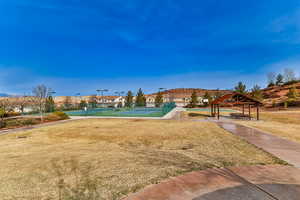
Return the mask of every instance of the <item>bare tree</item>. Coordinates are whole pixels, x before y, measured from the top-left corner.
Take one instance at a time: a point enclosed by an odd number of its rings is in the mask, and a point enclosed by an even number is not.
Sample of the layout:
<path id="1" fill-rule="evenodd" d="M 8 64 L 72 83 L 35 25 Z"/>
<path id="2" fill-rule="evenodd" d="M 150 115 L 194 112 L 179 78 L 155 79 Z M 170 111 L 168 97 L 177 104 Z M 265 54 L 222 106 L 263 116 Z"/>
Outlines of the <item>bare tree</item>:
<path id="1" fill-rule="evenodd" d="M 41 121 L 43 121 L 43 116 L 45 112 L 46 108 L 46 106 L 47 98 L 51 95 L 52 91 L 49 87 L 48 89 L 45 85 L 38 85 L 33 89 L 34 99 L 35 105 L 36 105 L 41 117 Z"/>
<path id="2" fill-rule="evenodd" d="M 289 82 L 294 81 L 296 80 L 296 76 L 294 70 L 289 68 L 285 68 L 287 69 L 284 69 L 284 78 L 285 82 Z"/>
<path id="3" fill-rule="evenodd" d="M 0 108 L 1 108 L 6 112 L 14 111 L 15 105 L 15 100 L 14 102 L 13 98 L 9 97 L 3 97 L 5 98 L 1 98 L 0 101 Z"/>

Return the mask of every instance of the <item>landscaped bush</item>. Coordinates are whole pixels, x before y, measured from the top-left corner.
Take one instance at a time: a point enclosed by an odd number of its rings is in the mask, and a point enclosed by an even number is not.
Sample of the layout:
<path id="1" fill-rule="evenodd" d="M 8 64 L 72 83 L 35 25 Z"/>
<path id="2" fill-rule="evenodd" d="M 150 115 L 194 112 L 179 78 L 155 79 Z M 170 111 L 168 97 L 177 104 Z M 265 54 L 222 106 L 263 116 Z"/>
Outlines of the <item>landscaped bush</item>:
<path id="1" fill-rule="evenodd" d="M 51 121 L 55 121 L 69 119 L 69 117 L 66 113 L 59 111 L 55 111 L 57 112 L 53 112 L 53 113 L 48 115 L 46 118 L 46 120 Z"/>
<path id="2" fill-rule="evenodd" d="M 0 120 L 0 128 L 5 128 L 6 126 L 6 122 L 4 120 Z"/>
<path id="3" fill-rule="evenodd" d="M 25 126 L 38 124 L 40 121 L 37 119 L 29 118 L 27 119 L 21 120 L 21 124 Z"/>
<path id="4" fill-rule="evenodd" d="M 6 114 L 5 112 L 5 117 L 12 117 L 18 116 L 22 115 L 18 112 L 7 112 Z"/>
<path id="5" fill-rule="evenodd" d="M 6 122 L 6 126 L 9 127 L 14 127 L 22 125 L 21 121 L 19 120 L 14 119 L 12 120 L 7 120 Z"/>
<path id="6" fill-rule="evenodd" d="M 285 85 L 289 85 L 293 84 L 298 83 L 300 82 L 300 80 L 291 80 L 293 81 L 289 81 L 283 84 L 285 87 Z"/>
<path id="7" fill-rule="evenodd" d="M 291 107 L 299 107 L 300 105 L 300 101 L 294 100 L 286 100 L 286 101 L 279 103 L 279 106 L 286 108 Z"/>
<path id="8" fill-rule="evenodd" d="M 7 128 L 14 128 L 24 126 L 26 126 L 38 124 L 40 123 L 40 119 L 34 118 L 20 118 L 18 119 L 9 119 L 4 121 L 5 123 L 5 127 Z M 1 127 L 0 125 L 0 128 L 5 128 L 3 127 Z"/>

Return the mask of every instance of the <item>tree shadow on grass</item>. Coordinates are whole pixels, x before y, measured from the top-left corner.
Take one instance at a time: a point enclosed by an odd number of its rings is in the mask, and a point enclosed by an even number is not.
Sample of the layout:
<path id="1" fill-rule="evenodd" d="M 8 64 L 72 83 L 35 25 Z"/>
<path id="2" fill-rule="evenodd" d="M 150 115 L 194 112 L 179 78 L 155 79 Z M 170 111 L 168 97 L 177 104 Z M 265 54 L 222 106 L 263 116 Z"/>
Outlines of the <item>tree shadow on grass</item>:
<path id="1" fill-rule="evenodd" d="M 197 113 L 188 113 L 188 116 L 191 117 L 210 117 L 210 115 L 209 114 Z"/>

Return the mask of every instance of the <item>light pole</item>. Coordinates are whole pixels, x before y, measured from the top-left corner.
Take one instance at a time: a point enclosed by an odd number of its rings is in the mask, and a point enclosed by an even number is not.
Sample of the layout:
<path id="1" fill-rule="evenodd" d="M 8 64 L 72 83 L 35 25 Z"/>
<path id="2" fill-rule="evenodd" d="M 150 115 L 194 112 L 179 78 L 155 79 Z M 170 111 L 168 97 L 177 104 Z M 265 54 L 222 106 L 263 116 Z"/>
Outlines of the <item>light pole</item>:
<path id="1" fill-rule="evenodd" d="M 57 93 L 55 91 L 51 91 L 50 94 L 50 96 L 52 96 Z"/>
<path id="2" fill-rule="evenodd" d="M 55 91 L 51 91 L 50 94 L 51 97 L 54 103 L 53 107 L 51 108 L 52 112 L 54 112 L 56 108 L 54 107 L 56 107 L 55 104 L 53 96 L 57 93 Z"/>
<path id="3" fill-rule="evenodd" d="M 75 96 L 79 97 L 80 102 L 78 103 L 78 107 L 80 110 L 80 104 L 82 100 L 81 97 L 81 93 L 76 93 Z M 77 98 L 76 100 L 76 105 L 77 103 Z"/>
<path id="4" fill-rule="evenodd" d="M 167 88 L 161 88 L 163 87 L 159 88 L 159 92 L 161 92 L 163 90 L 167 90 Z M 169 93 L 167 97 L 168 97 L 168 101 L 169 99 Z M 164 95 L 162 93 L 162 95 L 164 99 Z"/>
<path id="5" fill-rule="evenodd" d="M 101 93 L 101 99 L 103 105 L 103 94 L 104 92 L 108 92 L 110 90 L 106 89 L 97 89 L 96 91 L 99 93 Z"/>
<path id="6" fill-rule="evenodd" d="M 117 96 L 121 96 L 126 92 L 122 91 L 120 92 L 115 92 L 115 93 Z"/>

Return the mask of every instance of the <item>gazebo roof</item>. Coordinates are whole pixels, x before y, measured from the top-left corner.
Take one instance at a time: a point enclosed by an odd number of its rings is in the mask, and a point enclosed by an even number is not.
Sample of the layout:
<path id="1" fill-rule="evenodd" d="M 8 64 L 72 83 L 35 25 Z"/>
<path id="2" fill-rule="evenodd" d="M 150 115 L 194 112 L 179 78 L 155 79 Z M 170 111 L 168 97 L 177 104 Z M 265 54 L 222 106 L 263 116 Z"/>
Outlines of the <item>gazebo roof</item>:
<path id="1" fill-rule="evenodd" d="M 227 94 L 216 99 L 211 103 L 214 105 L 219 104 L 236 105 L 251 104 L 262 105 L 264 104 L 260 101 L 247 95 L 240 93 L 236 92 L 232 92 L 234 93 Z"/>

